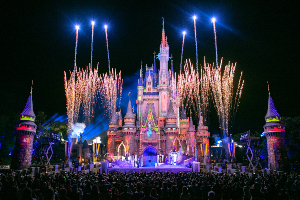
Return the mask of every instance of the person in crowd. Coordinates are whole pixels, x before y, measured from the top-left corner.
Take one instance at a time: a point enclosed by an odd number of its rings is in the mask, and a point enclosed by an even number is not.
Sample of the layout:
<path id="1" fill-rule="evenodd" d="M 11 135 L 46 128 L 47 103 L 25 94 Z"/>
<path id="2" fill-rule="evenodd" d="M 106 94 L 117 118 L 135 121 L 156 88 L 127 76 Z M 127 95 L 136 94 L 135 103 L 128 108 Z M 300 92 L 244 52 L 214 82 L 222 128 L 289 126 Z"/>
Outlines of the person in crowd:
<path id="1" fill-rule="evenodd" d="M 0 200 L 23 200 L 21 199 L 52 200 L 82 200 L 87 199 L 104 200 L 110 200 L 114 199 L 119 200 L 133 200 L 148 199 L 175 200 L 186 199 L 197 200 L 214 199 L 218 200 L 223 199 L 230 199 L 234 200 L 245 199 L 267 199 L 265 200 L 274 199 L 300 199 L 300 176 L 296 173 L 268 174 L 256 175 L 242 174 L 207 174 L 191 172 L 181 173 L 144 172 L 138 173 L 131 173 L 113 172 L 106 174 L 92 173 L 84 174 L 79 172 L 77 173 L 52 174 L 46 173 L 36 173 L 33 177 L 18 173 L 5 173 L 0 175 Z"/>

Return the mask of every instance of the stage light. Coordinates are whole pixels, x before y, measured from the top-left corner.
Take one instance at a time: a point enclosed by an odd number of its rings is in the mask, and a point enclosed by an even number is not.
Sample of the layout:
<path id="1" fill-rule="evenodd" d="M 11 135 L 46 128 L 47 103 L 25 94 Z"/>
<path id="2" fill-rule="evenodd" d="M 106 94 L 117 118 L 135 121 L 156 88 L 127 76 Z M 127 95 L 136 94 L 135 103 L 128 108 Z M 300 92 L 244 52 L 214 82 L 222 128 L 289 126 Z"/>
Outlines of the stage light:
<path id="1" fill-rule="evenodd" d="M 95 22 L 96 21 L 92 21 L 91 23 L 94 27 Z"/>
<path id="2" fill-rule="evenodd" d="M 104 25 L 104 28 L 107 29 L 107 25 Z"/>
<path id="3" fill-rule="evenodd" d="M 194 14 L 193 19 L 196 20 L 197 18 L 196 14 L 195 16 Z"/>
<path id="4" fill-rule="evenodd" d="M 79 25 L 77 25 L 75 27 L 77 31 L 79 29 Z"/>
<path id="5" fill-rule="evenodd" d="M 214 17 L 211 19 L 213 23 L 216 21 L 216 18 Z"/>
<path id="6" fill-rule="evenodd" d="M 181 32 L 183 33 L 184 36 L 186 33 L 186 31 Z"/>

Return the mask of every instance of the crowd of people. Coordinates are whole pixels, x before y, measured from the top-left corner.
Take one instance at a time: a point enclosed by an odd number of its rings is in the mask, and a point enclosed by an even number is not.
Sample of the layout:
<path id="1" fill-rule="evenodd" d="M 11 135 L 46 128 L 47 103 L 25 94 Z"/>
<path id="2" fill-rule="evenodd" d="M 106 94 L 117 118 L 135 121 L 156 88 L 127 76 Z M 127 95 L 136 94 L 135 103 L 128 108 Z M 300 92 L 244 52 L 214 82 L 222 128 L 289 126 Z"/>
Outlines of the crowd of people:
<path id="1" fill-rule="evenodd" d="M 246 200 L 267 199 L 274 200 L 278 199 L 282 200 L 291 199 L 300 199 L 300 175 L 295 173 L 287 174 L 286 173 L 265 175 L 249 174 L 207 174 L 190 172 L 184 173 L 163 173 L 159 172 L 143 173 L 127 173 L 115 172 L 106 174 L 92 173 L 87 174 L 77 173 L 63 173 L 53 174 L 37 174 L 33 177 L 25 174 L 16 174 L 12 173 L 0 175 L 0 199 L 7 200 L 87 200 L 130 200 L 151 199 L 172 200 L 225 199 L 239 200 L 242 199 Z"/>

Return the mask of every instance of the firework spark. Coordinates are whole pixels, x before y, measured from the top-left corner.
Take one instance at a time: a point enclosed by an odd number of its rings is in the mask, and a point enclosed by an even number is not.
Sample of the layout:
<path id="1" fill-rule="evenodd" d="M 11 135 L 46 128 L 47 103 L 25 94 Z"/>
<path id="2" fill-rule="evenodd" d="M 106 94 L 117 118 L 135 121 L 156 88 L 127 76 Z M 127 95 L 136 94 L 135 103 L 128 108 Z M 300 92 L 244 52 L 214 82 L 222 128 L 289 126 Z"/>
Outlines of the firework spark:
<path id="1" fill-rule="evenodd" d="M 196 25 L 196 21 L 197 17 L 195 16 L 193 16 L 194 22 L 194 29 L 195 39 L 196 53 L 196 70 L 198 73 L 198 55 L 197 40 Z"/>
<path id="2" fill-rule="evenodd" d="M 85 117 L 85 123 L 88 124 L 90 123 L 94 113 L 94 109 L 96 102 L 97 96 L 99 94 L 103 104 L 107 111 L 110 111 L 113 109 L 116 109 L 118 100 L 120 103 L 122 96 L 122 87 L 123 81 L 121 77 L 121 71 L 117 75 L 116 70 L 112 69 L 112 72 L 108 75 L 106 74 L 98 75 L 98 66 L 92 71 L 89 67 L 85 69 L 81 69 L 79 68 L 77 73 L 70 72 L 70 78 L 68 81 L 67 76 L 65 71 L 64 75 L 65 87 L 65 91 L 67 103 L 67 110 L 69 130 L 71 130 L 71 125 L 78 121 L 79 112 L 81 107 L 83 107 L 83 114 Z M 108 114 L 109 118 L 112 116 L 110 112 Z"/>
<path id="3" fill-rule="evenodd" d="M 236 68 L 236 62 L 234 65 L 229 62 L 222 71 L 222 63 L 223 59 L 221 59 L 220 67 L 212 67 L 211 80 L 210 80 L 214 105 L 218 114 L 219 118 L 219 122 L 223 137 L 228 136 L 228 132 L 231 124 L 237 111 L 240 101 L 244 84 L 244 80 L 242 80 L 242 73 L 241 73 L 238 84 L 237 89 L 235 93 L 235 98 L 234 95 L 234 89 L 233 91 L 234 86 L 233 82 Z"/>
<path id="4" fill-rule="evenodd" d="M 107 49 L 108 63 L 109 72 L 110 74 L 110 59 L 109 54 L 108 41 L 107 25 L 103 26 L 105 27 L 106 43 Z"/>
<path id="5" fill-rule="evenodd" d="M 75 26 L 76 30 L 76 35 L 75 48 L 75 52 L 74 67 L 74 73 L 76 73 L 77 66 L 76 61 L 77 52 L 78 40 L 78 35 L 79 25 L 77 25 Z"/>
<path id="6" fill-rule="evenodd" d="M 94 31 L 94 27 L 95 21 L 93 21 L 91 22 L 92 26 L 92 30 L 91 41 L 91 57 L 90 70 L 92 70 L 92 65 L 93 51 L 93 45 Z"/>
<path id="7" fill-rule="evenodd" d="M 183 31 L 183 36 L 182 45 L 181 56 L 180 69 L 180 73 L 182 70 L 182 66 L 183 54 L 184 44 L 186 31 Z"/>
<path id="8" fill-rule="evenodd" d="M 174 100 L 175 98 L 175 104 L 178 109 L 183 106 L 184 107 L 189 110 L 193 110 L 198 113 L 199 105 L 198 107 L 199 102 L 199 98 L 198 98 L 200 82 L 199 75 L 193 67 L 193 66 L 190 60 L 185 62 L 184 69 L 176 78 L 176 73 L 172 78 L 171 82 L 172 92 L 172 96 Z"/>
<path id="9" fill-rule="evenodd" d="M 216 65 L 218 68 L 218 56 L 217 45 L 217 41 L 216 28 L 215 23 L 216 19 L 213 17 L 212 19 L 214 31 L 215 46 L 216 56 Z"/>

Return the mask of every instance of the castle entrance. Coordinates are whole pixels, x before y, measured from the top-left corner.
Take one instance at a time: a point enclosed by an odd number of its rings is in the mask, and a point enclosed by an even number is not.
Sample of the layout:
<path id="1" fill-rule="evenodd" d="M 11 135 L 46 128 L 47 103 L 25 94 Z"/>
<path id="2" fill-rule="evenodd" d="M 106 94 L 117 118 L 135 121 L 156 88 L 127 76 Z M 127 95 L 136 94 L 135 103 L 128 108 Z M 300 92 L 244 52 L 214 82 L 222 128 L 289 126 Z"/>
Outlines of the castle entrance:
<path id="1" fill-rule="evenodd" d="M 144 150 L 143 155 L 143 165 L 144 163 L 143 167 L 155 167 L 155 163 L 157 162 L 157 152 L 156 148 L 155 148 L 151 146 L 150 147 L 146 147 Z"/>

